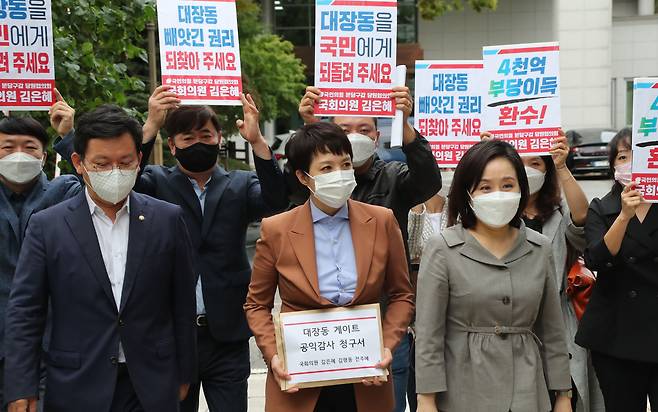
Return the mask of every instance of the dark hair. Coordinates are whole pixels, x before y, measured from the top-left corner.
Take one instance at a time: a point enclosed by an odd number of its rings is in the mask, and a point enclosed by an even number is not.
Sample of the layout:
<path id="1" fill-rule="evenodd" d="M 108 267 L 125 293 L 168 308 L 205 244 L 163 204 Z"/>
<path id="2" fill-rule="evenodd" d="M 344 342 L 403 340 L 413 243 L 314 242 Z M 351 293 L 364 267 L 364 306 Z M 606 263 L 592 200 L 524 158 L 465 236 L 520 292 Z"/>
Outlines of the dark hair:
<path id="1" fill-rule="evenodd" d="M 375 130 L 378 130 L 378 118 L 376 117 L 371 117 L 372 121 L 373 120 L 375 128 Z M 331 123 L 335 123 L 335 117 L 343 117 L 341 116 L 333 116 L 328 118 Z"/>
<path id="2" fill-rule="evenodd" d="M 49 142 L 49 137 L 45 129 L 38 121 L 31 117 L 26 116 L 24 117 L 9 117 L 3 118 L 0 122 L 0 133 L 8 135 L 24 135 L 33 137 L 37 139 L 42 143 L 45 152 Z"/>
<path id="3" fill-rule="evenodd" d="M 608 144 L 608 157 L 611 176 L 615 173 L 614 165 L 616 158 L 619 152 L 618 147 L 620 143 L 626 146 L 630 149 L 632 149 L 632 132 L 631 128 L 622 128 L 611 140 Z"/>
<path id="4" fill-rule="evenodd" d="M 318 122 L 301 127 L 288 142 L 285 149 L 285 153 L 292 171 L 301 170 L 308 173 L 313 157 L 318 154 L 323 153 L 330 153 L 338 155 L 347 154 L 353 157 L 352 147 L 346 135 L 342 129 L 334 123 L 324 122 Z"/>
<path id="5" fill-rule="evenodd" d="M 173 138 L 178 134 L 202 129 L 209 120 L 213 125 L 218 132 L 221 130 L 219 121 L 213 109 L 208 106 L 180 106 L 180 107 L 168 113 L 164 127 L 169 137 Z"/>
<path id="6" fill-rule="evenodd" d="M 125 133 L 129 133 L 134 141 L 137 153 L 141 152 L 142 136 L 142 127 L 138 121 L 129 115 L 121 108 L 115 105 L 103 105 L 81 116 L 78 122 L 75 133 L 74 142 L 74 151 L 84 158 L 89 141 L 93 139 L 111 139 L 119 137 Z"/>
<path id="7" fill-rule="evenodd" d="M 460 220 L 464 228 L 470 228 L 475 226 L 477 219 L 471 207 L 469 194 L 477 185 L 481 181 L 484 170 L 489 162 L 498 158 L 505 158 L 511 162 L 516 172 L 521 194 L 520 204 L 516 214 L 510 223 L 513 227 L 520 227 L 522 214 L 528 202 L 529 192 L 528 182 L 523 163 L 519 155 L 512 145 L 500 140 L 489 140 L 480 142 L 471 147 L 463 156 L 455 171 L 449 195 L 448 214 L 448 226 L 452 226 Z"/>
<path id="8" fill-rule="evenodd" d="M 536 201 L 536 208 L 538 212 L 537 219 L 543 224 L 551 217 L 556 208 L 560 206 L 562 198 L 555 165 L 551 156 L 541 156 L 546 168 L 545 181 L 538 194 Z"/>

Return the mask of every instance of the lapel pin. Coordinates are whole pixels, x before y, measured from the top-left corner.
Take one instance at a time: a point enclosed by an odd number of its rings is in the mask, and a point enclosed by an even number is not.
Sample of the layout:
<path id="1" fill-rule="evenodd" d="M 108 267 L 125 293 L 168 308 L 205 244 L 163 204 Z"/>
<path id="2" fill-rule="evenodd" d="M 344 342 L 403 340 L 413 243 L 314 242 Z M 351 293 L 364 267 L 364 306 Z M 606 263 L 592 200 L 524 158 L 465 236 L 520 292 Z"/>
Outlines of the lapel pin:
<path id="1" fill-rule="evenodd" d="M 145 219 L 146 218 L 142 215 L 139 215 L 138 218 L 140 221 L 144 221 Z"/>

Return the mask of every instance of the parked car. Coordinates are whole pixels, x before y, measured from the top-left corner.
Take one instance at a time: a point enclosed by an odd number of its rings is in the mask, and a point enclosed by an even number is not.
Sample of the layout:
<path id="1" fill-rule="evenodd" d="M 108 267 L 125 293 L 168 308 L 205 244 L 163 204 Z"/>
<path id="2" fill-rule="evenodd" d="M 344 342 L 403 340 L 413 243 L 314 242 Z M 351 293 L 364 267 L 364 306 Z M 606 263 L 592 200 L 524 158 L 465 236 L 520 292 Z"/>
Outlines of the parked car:
<path id="1" fill-rule="evenodd" d="M 610 177 L 610 167 L 608 157 L 608 149 L 607 145 L 617 132 L 616 130 L 607 128 L 587 128 L 566 131 L 566 135 L 571 149 L 567 160 L 567 164 L 573 175 L 586 176 L 599 176 Z"/>

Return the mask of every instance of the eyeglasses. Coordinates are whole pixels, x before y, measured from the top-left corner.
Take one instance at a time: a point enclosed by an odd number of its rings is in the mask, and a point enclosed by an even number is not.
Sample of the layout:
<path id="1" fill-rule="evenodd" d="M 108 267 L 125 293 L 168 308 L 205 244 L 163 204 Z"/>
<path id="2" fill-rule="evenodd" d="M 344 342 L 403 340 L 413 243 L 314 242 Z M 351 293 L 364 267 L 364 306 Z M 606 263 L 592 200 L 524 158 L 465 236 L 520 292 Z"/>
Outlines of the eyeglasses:
<path id="1" fill-rule="evenodd" d="M 129 176 L 127 175 L 133 174 L 139 163 L 137 160 L 127 163 L 123 162 L 116 165 L 112 164 L 101 164 L 91 163 L 90 168 L 83 165 L 88 172 L 98 173 L 103 176 L 109 176 L 116 169 L 120 175 Z"/>

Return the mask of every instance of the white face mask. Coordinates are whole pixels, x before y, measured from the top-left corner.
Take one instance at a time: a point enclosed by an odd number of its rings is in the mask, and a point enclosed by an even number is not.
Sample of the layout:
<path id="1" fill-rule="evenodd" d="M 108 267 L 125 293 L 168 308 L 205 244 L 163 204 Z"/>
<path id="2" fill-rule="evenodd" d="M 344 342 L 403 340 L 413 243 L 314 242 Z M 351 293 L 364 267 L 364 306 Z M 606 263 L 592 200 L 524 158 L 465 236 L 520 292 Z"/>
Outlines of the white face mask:
<path id="1" fill-rule="evenodd" d="M 536 193 L 540 191 L 544 184 L 545 180 L 545 172 L 542 172 L 534 168 L 526 166 L 525 169 L 528 180 L 529 188 L 529 194 L 531 195 Z"/>
<path id="2" fill-rule="evenodd" d="M 87 172 L 90 182 L 89 182 L 94 192 L 103 200 L 112 204 L 117 204 L 126 199 L 134 187 L 138 171 L 138 169 L 128 170 L 120 170 L 114 167 L 110 172 Z"/>
<path id="3" fill-rule="evenodd" d="M 376 150 L 376 144 L 374 140 L 366 135 L 355 133 L 351 133 L 347 135 L 352 147 L 353 155 L 352 163 L 354 167 L 359 167 L 365 164 L 374 154 Z"/>
<path id="4" fill-rule="evenodd" d="M 442 186 L 440 191 L 439 191 L 438 195 L 442 197 L 447 198 L 451 187 L 454 175 L 454 171 L 441 171 L 442 182 Z"/>
<path id="5" fill-rule="evenodd" d="M 506 192 L 496 191 L 475 197 L 471 197 L 471 206 L 478 220 L 488 226 L 495 228 L 500 228 L 506 226 L 514 217 L 517 213 L 521 197 L 521 194 L 517 192 Z"/>
<path id="6" fill-rule="evenodd" d="M 1 175 L 10 182 L 16 184 L 24 184 L 30 182 L 42 172 L 43 159 L 38 159 L 28 154 L 21 152 L 14 152 L 0 159 L 0 175 Z"/>
<path id="7" fill-rule="evenodd" d="M 632 166 L 631 162 L 627 162 L 619 165 L 615 167 L 615 175 L 614 173 L 615 180 L 625 187 L 632 182 Z"/>
<path id="8" fill-rule="evenodd" d="M 348 170 L 341 170 L 315 176 L 311 176 L 307 173 L 310 178 L 314 180 L 315 184 L 315 191 L 310 190 L 315 196 L 319 200 L 323 203 L 332 208 L 341 208 L 347 201 L 351 195 L 356 185 L 354 174 L 354 169 Z"/>

